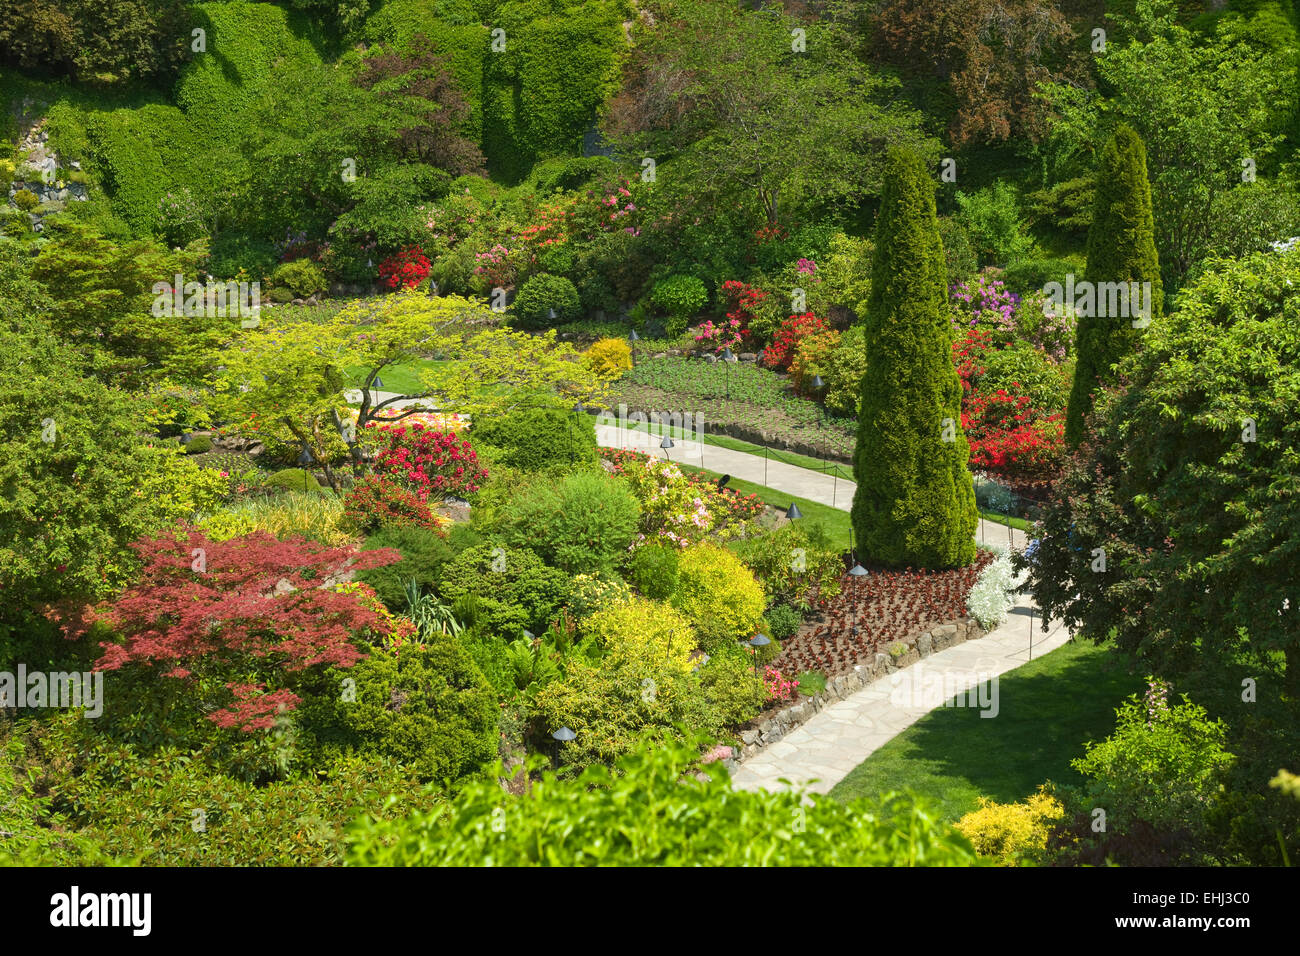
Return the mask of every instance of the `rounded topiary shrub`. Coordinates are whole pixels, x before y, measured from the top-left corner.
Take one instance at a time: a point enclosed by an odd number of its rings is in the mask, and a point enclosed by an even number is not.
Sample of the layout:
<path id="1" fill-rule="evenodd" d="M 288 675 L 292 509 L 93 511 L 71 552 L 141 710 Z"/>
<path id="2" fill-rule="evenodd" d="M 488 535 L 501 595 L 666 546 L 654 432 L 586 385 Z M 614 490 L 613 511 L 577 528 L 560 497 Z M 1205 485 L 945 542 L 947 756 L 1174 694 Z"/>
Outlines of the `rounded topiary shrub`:
<path id="1" fill-rule="evenodd" d="M 455 556 L 455 550 L 441 533 L 409 523 L 384 525 L 366 539 L 362 550 L 391 548 L 401 552 L 401 562 L 358 572 L 357 578 L 372 587 L 378 596 L 389 609 L 397 612 L 404 611 L 407 603 L 405 585 L 413 579 L 423 592 L 436 584 L 443 568 Z"/>
<path id="2" fill-rule="evenodd" d="M 316 264 L 307 259 L 299 259 L 280 265 L 274 272 L 272 280 L 277 288 L 289 289 L 297 298 L 304 298 L 326 289 L 327 282 L 323 272 Z"/>
<path id="3" fill-rule="evenodd" d="M 474 441 L 498 450 L 497 461 L 506 466 L 531 471 L 557 465 L 593 463 L 597 460 L 597 447 L 593 422 L 589 417 L 554 409 L 531 409 L 508 413 L 473 425 L 470 435 Z"/>
<path id="4" fill-rule="evenodd" d="M 520 327 L 530 329 L 543 329 L 575 320 L 581 316 L 580 300 L 576 289 L 571 281 L 566 278 L 545 273 L 539 273 L 524 282 L 511 307 L 516 321 Z"/>
<path id="5" fill-rule="evenodd" d="M 785 604 L 779 604 L 770 609 L 766 615 L 770 636 L 777 640 L 785 640 L 793 636 L 798 630 L 802 623 L 802 614 L 792 606 Z"/>
<path id="6" fill-rule="evenodd" d="M 304 708 L 304 723 L 327 745 L 390 757 L 412 768 L 420 778 L 433 781 L 455 780 L 475 773 L 497 755 L 498 715 L 497 695 L 467 653 L 451 638 L 437 637 L 425 644 L 407 644 L 398 649 L 373 648 L 368 657 L 343 674 L 355 682 L 355 700 L 345 700 L 337 693 Z"/>
<path id="7" fill-rule="evenodd" d="M 185 452 L 192 455 L 203 454 L 212 450 L 213 445 L 210 437 L 203 435 L 196 435 L 185 445 Z"/>
<path id="8" fill-rule="evenodd" d="M 266 479 L 265 486 L 269 488 L 296 491 L 320 491 L 319 483 L 313 474 L 298 468 L 289 468 L 274 473 Z"/>

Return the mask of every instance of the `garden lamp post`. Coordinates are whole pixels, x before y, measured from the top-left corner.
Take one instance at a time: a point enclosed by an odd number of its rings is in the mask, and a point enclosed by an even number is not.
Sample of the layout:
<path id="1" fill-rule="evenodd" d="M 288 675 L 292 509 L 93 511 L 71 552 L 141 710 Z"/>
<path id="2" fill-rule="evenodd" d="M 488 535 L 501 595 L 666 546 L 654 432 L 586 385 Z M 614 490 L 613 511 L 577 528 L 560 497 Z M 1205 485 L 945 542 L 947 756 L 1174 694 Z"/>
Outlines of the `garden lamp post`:
<path id="1" fill-rule="evenodd" d="M 630 347 L 632 367 L 636 367 L 636 344 L 639 340 L 639 336 L 635 329 L 630 331 L 628 338 Z"/>
<path id="2" fill-rule="evenodd" d="M 729 404 L 730 399 L 729 378 L 729 366 L 735 359 L 734 355 L 729 347 L 725 347 L 723 353 L 723 358 L 725 369 L 726 395 L 726 399 Z"/>
<path id="3" fill-rule="evenodd" d="M 769 645 L 771 641 L 767 636 L 757 632 L 749 641 L 745 642 L 755 650 L 754 657 L 754 670 L 756 681 L 758 680 L 758 674 L 757 669 L 758 665 L 757 650 L 762 647 Z"/>
<path id="4" fill-rule="evenodd" d="M 376 376 L 372 381 L 372 387 L 378 389 L 383 387 L 383 383 L 380 377 Z"/>
<path id="5" fill-rule="evenodd" d="M 305 441 L 297 460 L 299 465 L 302 467 L 304 476 L 303 483 L 304 485 L 303 490 L 305 494 L 308 490 L 307 478 L 309 474 L 308 467 L 315 461 L 314 457 Z"/>
<path id="6" fill-rule="evenodd" d="M 562 745 L 576 739 L 576 733 L 566 726 L 562 726 L 551 735 L 553 740 L 556 741 L 556 763 L 559 764 L 559 759 Z"/>
<path id="7" fill-rule="evenodd" d="M 665 435 L 659 446 L 664 450 L 666 460 L 670 461 L 669 450 L 675 446 L 670 436 Z"/>
<path id="8" fill-rule="evenodd" d="M 787 519 L 792 522 L 803 517 L 802 513 L 798 507 L 797 504 L 792 502 L 787 511 L 786 514 Z"/>

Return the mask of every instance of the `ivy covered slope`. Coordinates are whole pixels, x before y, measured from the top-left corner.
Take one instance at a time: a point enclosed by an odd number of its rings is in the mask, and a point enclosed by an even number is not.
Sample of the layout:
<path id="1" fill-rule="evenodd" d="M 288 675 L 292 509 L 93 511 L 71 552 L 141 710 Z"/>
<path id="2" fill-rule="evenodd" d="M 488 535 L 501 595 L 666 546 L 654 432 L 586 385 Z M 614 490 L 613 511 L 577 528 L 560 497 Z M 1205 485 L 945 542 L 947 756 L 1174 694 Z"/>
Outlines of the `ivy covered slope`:
<path id="1" fill-rule="evenodd" d="M 867 556 L 892 564 L 938 568 L 963 566 L 974 560 L 976 512 L 973 485 L 967 467 L 970 447 L 960 427 L 961 385 L 952 362 L 944 259 L 935 215 L 933 179 L 918 156 L 896 151 L 890 154 L 876 235 L 871 290 L 865 327 L 867 363 L 863 376 L 854 469 L 857 486 L 851 515 L 859 546 Z"/>

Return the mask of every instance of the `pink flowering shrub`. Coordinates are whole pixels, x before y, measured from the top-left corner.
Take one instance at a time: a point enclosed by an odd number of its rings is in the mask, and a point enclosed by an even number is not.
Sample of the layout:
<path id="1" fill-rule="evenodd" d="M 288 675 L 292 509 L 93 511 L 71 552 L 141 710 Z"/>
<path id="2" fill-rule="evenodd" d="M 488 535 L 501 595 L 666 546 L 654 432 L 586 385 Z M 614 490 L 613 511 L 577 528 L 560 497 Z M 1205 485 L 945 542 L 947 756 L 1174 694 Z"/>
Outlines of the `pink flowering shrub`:
<path id="1" fill-rule="evenodd" d="M 728 348 L 737 349 L 743 340 L 741 319 L 732 317 L 716 324 L 711 320 L 707 320 L 698 327 L 694 340 L 698 343 L 719 353 Z"/>
<path id="2" fill-rule="evenodd" d="M 374 462 L 376 473 L 396 478 L 411 487 L 422 502 L 448 495 L 463 497 L 478 490 L 487 474 L 469 440 L 452 431 L 442 431 L 417 421 L 409 424 L 402 422 L 391 424 L 368 423 L 369 437 L 375 443 Z"/>
<path id="3" fill-rule="evenodd" d="M 763 679 L 768 703 L 792 701 L 796 697 L 798 685 L 797 679 L 788 677 L 772 666 L 766 665 Z"/>

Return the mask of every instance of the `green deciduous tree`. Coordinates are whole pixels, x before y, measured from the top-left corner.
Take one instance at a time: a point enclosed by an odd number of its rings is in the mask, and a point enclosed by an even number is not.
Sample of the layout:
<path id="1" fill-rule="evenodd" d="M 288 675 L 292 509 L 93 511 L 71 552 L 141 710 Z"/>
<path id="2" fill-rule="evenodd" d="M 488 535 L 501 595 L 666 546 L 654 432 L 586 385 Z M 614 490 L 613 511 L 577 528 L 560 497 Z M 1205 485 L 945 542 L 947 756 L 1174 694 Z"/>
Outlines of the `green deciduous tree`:
<path id="1" fill-rule="evenodd" d="M 917 113 L 879 100 L 892 86 L 884 77 L 869 72 L 852 56 L 850 40 L 831 23 L 802 21 L 773 9 L 742 11 L 733 3 L 667 0 L 641 5 L 654 17 L 643 19 L 625 77 L 624 90 L 612 103 L 607 128 L 622 155 L 653 158 L 663 167 L 656 172 L 657 187 L 686 224 L 735 208 L 770 226 L 794 210 L 818 203 L 851 203 L 878 192 L 881 174 L 879 158 L 884 144 L 908 144 L 934 154 L 934 143 L 922 134 Z"/>
<path id="2" fill-rule="evenodd" d="M 1076 445 L 1083 435 L 1085 418 L 1090 409 L 1096 385 L 1112 381 L 1111 367 L 1135 347 L 1141 333 L 1134 323 L 1157 319 L 1163 308 L 1163 288 L 1155 245 L 1151 200 L 1143 142 L 1131 128 L 1121 124 L 1099 158 L 1096 196 L 1087 249 L 1086 278 L 1094 294 L 1092 314 L 1079 314 L 1077 329 L 1077 364 L 1067 412 L 1066 441 Z M 1122 314 L 1101 314 L 1104 283 L 1150 283 L 1150 314 L 1139 316 L 1130 295 L 1128 309 L 1117 310 Z"/>
<path id="3" fill-rule="evenodd" d="M 1062 619 L 1083 635 L 1102 642 L 1112 635 L 1118 646 L 1168 675 L 1200 671 L 1216 676 L 1224 660 L 1242 651 L 1251 655 L 1252 668 L 1284 675 L 1290 695 L 1300 694 L 1300 588 L 1295 574 L 1300 555 L 1300 365 L 1300 250 L 1221 262 L 1185 291 L 1179 310 L 1147 329 L 1143 347 L 1120 365 L 1122 386 L 1099 394 L 1092 432 L 1066 467 L 1046 516 L 1030 582 L 1045 617 Z"/>
<path id="4" fill-rule="evenodd" d="M 1211 212 L 1218 195 L 1230 189 L 1251 187 L 1244 179 L 1246 159 L 1263 174 L 1276 162 L 1287 122 L 1292 122 L 1298 93 L 1295 50 L 1266 43 L 1235 17 L 1222 18 L 1211 37 L 1202 37 L 1177 23 L 1175 9 L 1168 0 L 1140 0 L 1134 21 L 1119 18 L 1122 29 L 1132 38 L 1126 43 L 1112 42 L 1095 63 L 1102 86 L 1095 92 L 1071 85 L 1044 84 L 1056 112 L 1053 135 L 1057 146 L 1090 154 L 1101 149 L 1119 122 L 1133 126 L 1146 146 L 1153 197 L 1156 242 L 1167 293 L 1175 293 L 1193 267 L 1205 256 L 1213 227 Z"/>
<path id="5" fill-rule="evenodd" d="M 851 517 L 862 554 L 891 564 L 938 568 L 967 565 L 975 556 L 974 532 L 977 516 L 972 479 L 968 470 L 969 446 L 960 426 L 961 385 L 952 361 L 944 257 L 935 212 L 933 182 L 919 156 L 896 151 L 891 154 L 877 229 L 870 296 L 865 327 L 867 364 L 863 379 L 854 467 L 857 484 Z"/>

